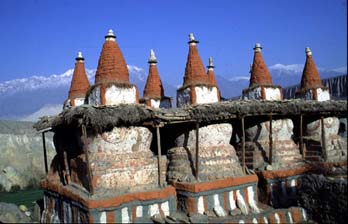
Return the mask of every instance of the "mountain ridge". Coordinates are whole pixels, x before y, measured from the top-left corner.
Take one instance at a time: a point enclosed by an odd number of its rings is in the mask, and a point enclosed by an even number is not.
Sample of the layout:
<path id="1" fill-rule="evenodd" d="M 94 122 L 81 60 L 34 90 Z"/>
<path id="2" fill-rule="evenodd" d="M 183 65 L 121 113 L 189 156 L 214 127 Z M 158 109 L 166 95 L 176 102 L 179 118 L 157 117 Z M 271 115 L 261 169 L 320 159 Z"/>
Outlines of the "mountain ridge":
<path id="1" fill-rule="evenodd" d="M 68 93 L 73 72 L 73 69 L 69 69 L 59 75 L 56 74 L 48 76 L 32 76 L 27 78 L 10 80 L 0 83 L 0 119 L 23 120 L 29 120 L 34 121 L 36 116 L 44 115 L 49 111 L 51 111 L 49 114 L 53 113 L 50 106 L 58 109 L 66 99 Z M 303 65 L 299 64 L 288 65 L 280 64 L 276 64 L 269 67 L 273 80 L 274 84 L 282 86 L 291 86 L 299 83 L 301 79 Z M 216 79 L 222 95 L 225 98 L 231 98 L 239 96 L 244 88 L 248 88 L 250 75 L 229 76 L 225 76 L 217 74 Z M 147 70 L 134 65 L 127 65 L 130 75 L 130 82 L 138 86 L 141 96 L 147 77 Z M 318 68 L 320 74 L 323 79 L 329 77 L 340 75 L 348 69 L 343 67 L 334 69 L 324 69 Z M 164 84 L 165 95 L 173 98 L 174 104 L 176 100 L 176 94 L 177 84 L 169 83 L 162 77 L 163 86 Z M 94 83 L 94 77 L 96 69 L 86 69 L 87 75 L 91 83 Z M 35 112 L 38 115 L 34 116 Z"/>

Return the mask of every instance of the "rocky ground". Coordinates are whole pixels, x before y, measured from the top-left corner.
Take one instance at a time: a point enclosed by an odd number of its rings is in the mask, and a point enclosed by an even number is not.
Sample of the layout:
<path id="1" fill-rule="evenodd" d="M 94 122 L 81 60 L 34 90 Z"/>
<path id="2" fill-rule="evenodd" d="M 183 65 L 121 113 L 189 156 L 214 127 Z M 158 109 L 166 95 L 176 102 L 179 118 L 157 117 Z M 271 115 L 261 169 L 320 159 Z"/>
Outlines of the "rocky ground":
<path id="1" fill-rule="evenodd" d="M 40 210 L 38 205 L 35 205 L 33 209 L 29 210 L 26 206 L 22 205 L 18 206 L 14 204 L 0 202 L 0 223 L 39 223 L 40 221 Z"/>
<path id="2" fill-rule="evenodd" d="M 45 171 L 43 152 L 42 139 L 41 134 L 37 133 L 32 127 L 33 123 L 29 122 L 7 121 L 2 121 L 1 119 L 0 124 L 0 191 L 4 191 L 8 192 L 38 186 L 39 180 L 44 177 Z M 48 159 L 48 166 L 55 153 L 55 150 L 53 146 L 52 134 L 48 134 L 46 140 Z"/>

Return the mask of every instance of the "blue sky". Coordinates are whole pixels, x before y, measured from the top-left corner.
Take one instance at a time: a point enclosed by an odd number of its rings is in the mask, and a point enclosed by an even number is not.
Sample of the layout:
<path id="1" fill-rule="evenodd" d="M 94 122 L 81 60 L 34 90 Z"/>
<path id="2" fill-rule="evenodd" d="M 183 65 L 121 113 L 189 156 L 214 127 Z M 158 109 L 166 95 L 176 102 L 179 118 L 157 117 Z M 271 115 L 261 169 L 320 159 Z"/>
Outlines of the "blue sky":
<path id="1" fill-rule="evenodd" d="M 161 77 L 171 83 L 181 83 L 185 67 L 188 50 L 188 35 L 191 31 L 200 42 L 198 46 L 203 61 L 206 65 L 209 56 L 213 56 L 216 67 L 216 74 L 227 77 L 248 75 L 249 65 L 252 61 L 254 44 L 259 41 L 263 47 L 263 55 L 268 66 L 278 63 L 285 64 L 303 64 L 305 60 L 304 50 L 306 46 L 311 47 L 317 66 L 325 68 L 334 68 L 347 66 L 347 4 L 345 0 L 269 0 L 265 1 L 255 0 L 241 1 L 233 0 L 198 1 L 180 0 L 162 1 L 146 0 L 109 1 L 27 0 L 0 0 L 0 26 L 1 30 L 0 43 L 0 82 L 35 75 L 59 74 L 74 66 L 74 61 L 77 51 L 82 51 L 85 57 L 86 68 L 96 68 L 105 35 L 109 28 L 113 29 L 117 37 L 117 41 L 128 64 L 147 69 L 147 61 L 150 49 L 154 49 L 158 59 L 158 66 Z"/>

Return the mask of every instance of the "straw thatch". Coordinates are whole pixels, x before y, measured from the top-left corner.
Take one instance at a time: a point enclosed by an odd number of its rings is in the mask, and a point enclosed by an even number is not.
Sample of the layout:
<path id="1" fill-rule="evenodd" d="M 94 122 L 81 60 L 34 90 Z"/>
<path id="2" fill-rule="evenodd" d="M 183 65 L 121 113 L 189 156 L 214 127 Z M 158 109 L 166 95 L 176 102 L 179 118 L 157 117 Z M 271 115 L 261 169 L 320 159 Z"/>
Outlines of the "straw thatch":
<path id="1" fill-rule="evenodd" d="M 63 127 L 79 127 L 84 123 L 88 128 L 98 132 L 118 126 L 142 125 L 161 122 L 165 124 L 179 122 L 197 121 L 202 122 L 219 121 L 237 118 L 244 116 L 274 115 L 287 116 L 303 114 L 313 114 L 334 115 L 347 113 L 347 101 L 325 101 L 321 102 L 313 101 L 296 100 L 276 101 L 242 100 L 244 101 L 228 101 L 210 104 L 205 104 L 190 106 L 184 108 L 162 109 L 155 109 L 141 105 L 127 105 L 123 104 L 115 106 L 97 106 L 85 105 L 72 108 L 64 111 L 53 119 L 48 120 L 42 119 L 34 125 L 37 130 L 43 127 L 51 126 L 53 129 Z"/>

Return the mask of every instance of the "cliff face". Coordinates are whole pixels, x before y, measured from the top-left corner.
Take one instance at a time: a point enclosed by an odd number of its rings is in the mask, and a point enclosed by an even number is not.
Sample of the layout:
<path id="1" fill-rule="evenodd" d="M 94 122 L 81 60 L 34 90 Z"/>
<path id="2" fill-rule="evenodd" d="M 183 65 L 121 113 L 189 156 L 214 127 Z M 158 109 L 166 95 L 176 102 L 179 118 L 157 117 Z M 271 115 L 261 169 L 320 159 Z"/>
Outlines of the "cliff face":
<path id="1" fill-rule="evenodd" d="M 338 76 L 322 80 L 323 85 L 329 88 L 332 99 L 347 99 L 347 75 L 341 75 L 343 76 Z M 299 90 L 299 85 L 295 85 L 297 86 L 291 86 L 283 89 L 283 95 L 285 99 L 290 99 L 295 97 L 295 93 Z"/>
<path id="2" fill-rule="evenodd" d="M 37 185 L 39 180 L 43 177 L 45 172 L 42 141 L 41 134 L 39 134 L 32 128 L 33 122 L 6 121 L 0 120 L 0 191 L 6 191 L 22 189 L 30 186 Z M 52 134 L 49 134 L 46 139 L 47 150 L 48 154 L 48 166 L 55 152 L 53 145 Z"/>

